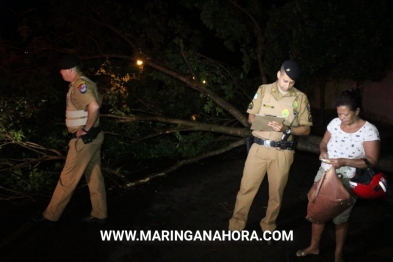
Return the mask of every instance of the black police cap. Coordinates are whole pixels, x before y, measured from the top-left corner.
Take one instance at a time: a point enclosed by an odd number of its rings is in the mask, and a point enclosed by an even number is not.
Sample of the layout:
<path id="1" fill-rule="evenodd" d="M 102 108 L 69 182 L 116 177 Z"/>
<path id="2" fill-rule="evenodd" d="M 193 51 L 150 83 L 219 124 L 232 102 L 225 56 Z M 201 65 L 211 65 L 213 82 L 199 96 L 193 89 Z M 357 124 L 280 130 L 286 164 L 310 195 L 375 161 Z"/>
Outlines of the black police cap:
<path id="1" fill-rule="evenodd" d="M 287 60 L 283 62 L 282 67 L 287 75 L 289 77 L 293 80 L 296 81 L 299 79 L 300 75 L 300 69 L 298 65 L 295 61 L 289 60 Z"/>
<path id="2" fill-rule="evenodd" d="M 62 57 L 59 62 L 59 68 L 62 69 L 69 69 L 80 65 L 80 61 L 78 57 L 75 55 L 66 55 Z"/>

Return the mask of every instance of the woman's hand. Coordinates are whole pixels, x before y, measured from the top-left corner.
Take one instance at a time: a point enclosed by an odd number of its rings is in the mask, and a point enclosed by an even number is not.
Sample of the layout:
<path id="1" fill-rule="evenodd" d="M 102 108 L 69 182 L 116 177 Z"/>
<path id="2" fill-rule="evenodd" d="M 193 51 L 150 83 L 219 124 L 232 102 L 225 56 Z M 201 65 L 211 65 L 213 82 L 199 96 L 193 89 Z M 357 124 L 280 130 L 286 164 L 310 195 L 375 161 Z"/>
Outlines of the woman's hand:
<path id="1" fill-rule="evenodd" d="M 329 159 L 330 161 L 329 165 L 330 164 L 333 166 L 331 167 L 338 168 L 339 168 L 343 166 L 346 166 L 346 159 L 344 158 L 339 158 L 335 159 Z"/>
<path id="2" fill-rule="evenodd" d="M 319 158 L 319 160 L 325 159 L 329 159 L 328 156 L 327 152 L 321 152 Z"/>

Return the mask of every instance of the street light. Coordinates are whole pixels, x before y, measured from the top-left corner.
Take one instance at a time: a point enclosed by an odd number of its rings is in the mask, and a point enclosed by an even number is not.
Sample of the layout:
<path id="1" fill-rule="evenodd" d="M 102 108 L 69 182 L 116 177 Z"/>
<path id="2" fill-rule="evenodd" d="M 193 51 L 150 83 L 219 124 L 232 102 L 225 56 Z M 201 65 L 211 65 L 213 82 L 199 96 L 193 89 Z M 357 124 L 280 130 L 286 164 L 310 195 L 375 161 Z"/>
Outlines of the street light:
<path id="1" fill-rule="evenodd" d="M 141 60 L 137 60 L 136 64 L 137 64 L 139 68 L 139 72 L 142 73 L 143 69 L 143 61 Z"/>

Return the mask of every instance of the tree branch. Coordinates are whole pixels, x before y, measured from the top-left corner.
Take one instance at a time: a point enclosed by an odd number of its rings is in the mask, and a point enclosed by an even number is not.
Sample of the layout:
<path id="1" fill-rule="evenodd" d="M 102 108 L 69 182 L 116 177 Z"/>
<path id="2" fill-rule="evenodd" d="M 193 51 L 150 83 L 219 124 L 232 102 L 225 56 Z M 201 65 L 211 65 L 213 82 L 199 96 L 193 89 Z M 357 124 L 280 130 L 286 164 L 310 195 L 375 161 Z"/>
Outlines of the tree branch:
<path id="1" fill-rule="evenodd" d="M 184 125 L 190 127 L 189 130 L 193 130 L 206 131 L 225 134 L 230 135 L 242 137 L 246 137 L 250 135 L 251 131 L 247 128 L 241 128 L 224 126 L 220 125 L 206 124 L 194 121 L 190 121 L 186 120 L 169 118 L 161 116 L 122 116 L 110 114 L 101 114 L 101 117 L 117 118 L 119 122 L 124 122 L 124 123 L 128 122 L 145 121 L 156 121 L 180 125 Z"/>
<path id="2" fill-rule="evenodd" d="M 232 4 L 246 14 L 250 19 L 253 23 L 256 29 L 257 41 L 257 59 L 261 76 L 263 84 L 267 84 L 267 77 L 265 72 L 264 69 L 262 60 L 264 47 L 263 44 L 263 33 L 258 23 L 255 19 L 248 11 L 241 7 L 235 2 L 233 1 L 228 1 Z"/>
<path id="3" fill-rule="evenodd" d="M 167 175 L 167 174 L 172 172 L 176 170 L 180 167 L 184 165 L 192 163 L 197 162 L 202 159 L 213 156 L 219 155 L 232 149 L 245 144 L 245 139 L 240 139 L 226 147 L 200 155 L 195 157 L 184 160 L 179 161 L 174 165 L 160 172 L 152 174 L 143 179 L 138 180 L 131 182 L 126 185 L 128 188 L 131 187 L 148 182 L 155 178 Z"/>

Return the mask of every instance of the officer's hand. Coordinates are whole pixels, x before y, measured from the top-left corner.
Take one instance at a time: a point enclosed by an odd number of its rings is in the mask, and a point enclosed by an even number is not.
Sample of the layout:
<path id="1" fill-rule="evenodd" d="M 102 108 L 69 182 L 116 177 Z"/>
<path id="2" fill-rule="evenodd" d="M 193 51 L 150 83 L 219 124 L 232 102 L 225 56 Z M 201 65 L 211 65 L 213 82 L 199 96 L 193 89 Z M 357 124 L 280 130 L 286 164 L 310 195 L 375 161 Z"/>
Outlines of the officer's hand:
<path id="1" fill-rule="evenodd" d="M 274 131 L 279 132 L 285 132 L 283 131 L 287 128 L 286 127 L 284 124 L 273 121 L 272 121 L 268 123 L 268 127 L 269 125 Z"/>
<path id="2" fill-rule="evenodd" d="M 83 135 L 88 134 L 81 129 L 83 128 L 81 128 L 77 131 L 76 136 L 77 138 L 78 136 L 78 138 Z"/>

